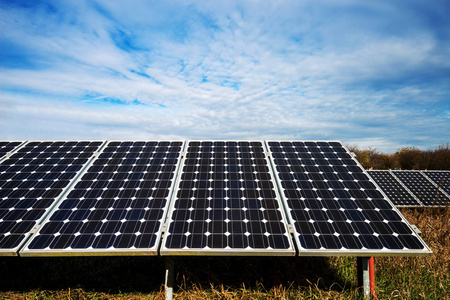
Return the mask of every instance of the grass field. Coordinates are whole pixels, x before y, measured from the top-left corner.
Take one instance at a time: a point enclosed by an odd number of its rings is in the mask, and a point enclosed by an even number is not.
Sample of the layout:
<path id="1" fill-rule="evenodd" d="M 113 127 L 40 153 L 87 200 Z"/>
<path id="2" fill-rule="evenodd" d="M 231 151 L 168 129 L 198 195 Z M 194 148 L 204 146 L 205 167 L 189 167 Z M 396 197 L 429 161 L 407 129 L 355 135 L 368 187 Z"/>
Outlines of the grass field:
<path id="1" fill-rule="evenodd" d="M 357 299 L 359 296 L 356 277 L 356 259 L 352 257 L 182 257 L 175 259 L 176 282 L 175 299 Z M 87 257 L 65 258 L 20 258 L 2 257 L 0 261 L 0 299 L 164 299 L 163 281 L 164 277 L 164 259 L 160 257 Z M 401 209 L 404 215 L 411 224 L 415 224 L 422 232 L 422 236 L 433 252 L 432 257 L 388 258 L 375 258 L 377 297 L 381 299 L 450 299 L 450 208 L 437 208 Z"/>

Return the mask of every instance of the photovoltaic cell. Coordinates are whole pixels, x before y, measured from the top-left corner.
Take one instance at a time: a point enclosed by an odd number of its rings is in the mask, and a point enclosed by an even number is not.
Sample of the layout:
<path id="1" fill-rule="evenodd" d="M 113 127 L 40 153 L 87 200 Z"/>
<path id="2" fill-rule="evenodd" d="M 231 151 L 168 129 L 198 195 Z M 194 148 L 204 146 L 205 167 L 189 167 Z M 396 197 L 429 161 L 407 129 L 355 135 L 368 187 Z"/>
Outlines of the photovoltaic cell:
<path id="1" fill-rule="evenodd" d="M 449 203 L 450 199 L 431 181 L 420 172 L 422 171 L 391 171 L 419 200 L 424 206 L 445 205 Z"/>
<path id="2" fill-rule="evenodd" d="M 102 152 L 72 189 L 58 207 L 44 223 L 42 227 L 20 255 L 50 255 L 55 252 L 59 255 L 117 255 L 122 252 L 128 255 L 156 255 L 160 237 L 160 230 L 181 154 L 183 143 L 178 141 L 167 142 L 161 141 L 141 141 L 117 142 L 108 142 Z"/>
<path id="3" fill-rule="evenodd" d="M 431 252 L 399 213 L 377 188 L 363 169 L 349 153 L 339 142 L 289 141 L 267 141 L 287 207 L 296 232 L 295 236 L 300 250 L 299 255 L 369 255 L 373 256 L 390 255 L 408 255 L 427 254 Z"/>
<path id="4" fill-rule="evenodd" d="M 178 186 L 174 196 L 173 206 L 169 213 L 168 231 L 165 236 L 161 250 L 161 255 L 209 255 L 213 254 L 220 255 L 295 255 L 295 251 L 287 229 L 283 211 L 269 167 L 269 162 L 266 156 L 262 141 L 190 141 L 186 153 Z"/>
<path id="5" fill-rule="evenodd" d="M 433 181 L 433 182 L 449 195 L 450 193 L 450 171 L 423 171 L 421 172 Z"/>
<path id="6" fill-rule="evenodd" d="M 41 142 L 37 141 L 27 143 L 12 155 L 1 163 L 0 168 L 0 255 L 12 255 L 28 235 L 31 230 L 41 218 L 83 166 L 102 143 L 100 142 L 78 141 L 55 141 Z"/>
<path id="7" fill-rule="evenodd" d="M 23 142 L 13 141 L 15 142 L 5 141 L 0 141 L 0 160 L 8 153 L 12 151 L 18 146 Z"/>
<path id="8" fill-rule="evenodd" d="M 395 206 L 421 206 L 421 204 L 415 199 L 414 195 L 409 192 L 392 174 L 389 170 L 369 170 L 368 173 L 377 184 L 389 198 Z"/>

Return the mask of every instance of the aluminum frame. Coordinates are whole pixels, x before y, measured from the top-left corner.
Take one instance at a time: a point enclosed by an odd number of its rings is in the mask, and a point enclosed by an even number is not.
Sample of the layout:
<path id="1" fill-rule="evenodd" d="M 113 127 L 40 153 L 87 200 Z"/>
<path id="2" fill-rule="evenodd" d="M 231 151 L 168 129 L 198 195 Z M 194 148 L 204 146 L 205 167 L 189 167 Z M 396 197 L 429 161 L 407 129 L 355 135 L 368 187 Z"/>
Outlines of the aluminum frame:
<path id="1" fill-rule="evenodd" d="M 101 151 L 98 151 L 98 155 L 87 165 L 84 173 L 80 175 L 63 197 L 53 209 L 54 210 L 65 200 L 67 199 L 67 196 L 73 189 L 83 176 L 93 164 L 100 154 L 102 154 L 109 144 L 113 142 L 181 142 L 182 144 L 171 185 L 169 189 L 166 206 L 163 208 L 164 212 L 162 217 L 160 220 L 160 226 L 156 233 L 157 237 L 154 248 L 118 248 L 96 249 L 92 248 L 80 249 L 29 249 L 28 246 L 50 218 L 54 211 L 52 211 L 42 223 L 39 229 L 28 242 L 20 252 L 20 256 L 56 256 L 60 257 L 65 256 L 134 256 L 157 256 L 161 241 L 162 229 L 164 225 L 164 221 L 166 217 L 169 204 L 172 197 L 173 189 L 179 168 L 185 144 L 185 142 L 180 140 L 107 140 L 102 146 Z"/>
<path id="2" fill-rule="evenodd" d="M 419 239 L 420 243 L 424 246 L 424 250 L 391 250 L 387 249 L 375 250 L 368 249 L 338 250 L 335 249 L 331 250 L 326 249 L 324 250 L 317 249 L 309 250 L 302 247 L 298 237 L 300 234 L 293 225 L 294 238 L 298 248 L 298 256 L 356 256 L 360 257 L 377 256 L 421 256 L 430 255 L 433 253 L 420 236 L 417 235 L 409 223 L 399 211 L 392 202 L 373 180 L 366 171 L 346 147 L 342 143 L 341 141 L 335 140 L 265 140 L 266 144 L 270 154 L 271 161 L 273 164 L 274 172 L 276 169 L 276 165 L 273 159 L 272 153 L 269 146 L 269 142 L 323 142 L 336 142 L 340 144 L 357 164 L 357 165 L 364 173 L 372 183 L 374 183 L 377 189 L 389 203 L 393 209 L 401 218 L 415 236 Z M 283 203 L 289 212 L 288 217 L 291 224 L 295 223 L 290 213 L 290 209 L 281 186 L 281 181 L 279 177 L 279 173 L 275 171 L 277 182 L 280 183 L 279 188 Z"/>
<path id="3" fill-rule="evenodd" d="M 279 210 L 282 216 L 280 222 L 285 225 L 286 232 L 285 234 L 288 239 L 289 245 L 289 249 L 255 249 L 251 248 L 233 249 L 216 249 L 207 247 L 203 248 L 180 249 L 178 248 L 174 249 L 165 247 L 167 239 L 170 234 L 168 231 L 170 224 L 173 220 L 171 217 L 174 211 L 174 207 L 176 200 L 176 196 L 179 190 L 179 185 L 185 164 L 186 155 L 184 155 L 177 180 L 177 185 L 174 191 L 166 222 L 167 231 L 166 229 L 159 253 L 162 256 L 295 256 L 296 254 L 295 243 L 293 243 L 286 217 L 284 206 L 277 187 L 277 183 L 273 174 L 268 155 L 267 148 L 263 140 L 188 140 L 186 143 L 186 154 L 190 143 L 193 142 L 256 142 L 260 143 L 265 153 L 265 160 L 271 176 L 271 181 L 274 186 L 274 190 L 279 206 Z"/>

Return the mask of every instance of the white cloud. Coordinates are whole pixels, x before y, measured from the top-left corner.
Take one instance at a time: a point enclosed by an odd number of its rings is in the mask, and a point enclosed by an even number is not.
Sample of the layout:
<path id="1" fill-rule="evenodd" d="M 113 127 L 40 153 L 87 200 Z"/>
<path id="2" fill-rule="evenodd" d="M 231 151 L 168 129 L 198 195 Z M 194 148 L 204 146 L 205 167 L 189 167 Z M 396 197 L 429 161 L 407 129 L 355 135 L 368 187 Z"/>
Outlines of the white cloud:
<path id="1" fill-rule="evenodd" d="M 443 42 L 427 26 L 408 28 L 394 23 L 395 17 L 406 18 L 393 8 L 393 4 L 348 4 L 336 6 L 333 1 L 321 6 L 295 2 L 265 2 L 183 3 L 162 4 L 158 2 L 134 1 L 128 5 L 107 1 L 97 1 L 95 5 L 82 1 L 75 4 L 54 2 L 56 13 L 7 7 L 1 9 L 1 26 L 0 41 L 12 41 L 27 53 L 23 55 L 32 63 L 29 67 L 19 68 L 0 63 L 0 85 L 4 91 L 0 97 L 0 111 L 8 116 L 1 121 L 0 137 L 4 138 L 46 136 L 96 138 L 206 138 L 341 139 L 345 142 L 356 141 L 389 151 L 394 151 L 403 144 L 417 142 L 417 146 L 435 145 L 450 137 L 445 128 L 449 123 L 446 103 L 449 93 L 445 86 L 450 65 L 445 57 L 448 50 L 439 50 Z M 149 105 L 116 105 L 106 100 L 137 101 Z M 423 73 L 435 75 L 430 82 L 422 81 Z M 427 109 L 425 103 L 444 108 L 439 111 Z M 407 17 L 414 15 L 406 10 Z M 394 26 L 391 34 L 387 29 Z M 385 13 L 387 20 L 380 18 Z"/>

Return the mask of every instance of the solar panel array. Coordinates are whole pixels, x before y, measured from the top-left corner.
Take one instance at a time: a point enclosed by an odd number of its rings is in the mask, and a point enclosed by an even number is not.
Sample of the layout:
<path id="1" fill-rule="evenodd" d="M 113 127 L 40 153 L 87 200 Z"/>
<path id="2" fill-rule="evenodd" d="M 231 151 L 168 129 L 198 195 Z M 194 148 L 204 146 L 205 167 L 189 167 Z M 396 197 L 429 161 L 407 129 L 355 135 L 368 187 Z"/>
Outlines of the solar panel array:
<path id="1" fill-rule="evenodd" d="M 448 195 L 450 194 L 450 171 L 422 171 L 422 173 L 430 179 L 438 186 Z"/>
<path id="2" fill-rule="evenodd" d="M 75 186 L 38 232 L 29 245 L 25 248 L 24 252 L 45 254 L 49 252 L 63 252 L 67 255 L 76 255 L 100 252 L 104 255 L 108 254 L 115 255 L 119 253 L 156 255 L 160 234 L 160 230 L 168 203 L 183 143 L 179 142 L 110 142 Z"/>
<path id="3" fill-rule="evenodd" d="M 41 142 L 37 141 L 27 143 L 12 155 L 1 163 L 0 168 L 0 254 L 7 255 L 15 252 L 30 232 L 68 185 L 102 143 L 98 142 L 79 141 Z"/>
<path id="4" fill-rule="evenodd" d="M 313 255 L 349 253 L 361 254 L 367 251 L 376 255 L 380 251 L 396 253 L 411 251 L 426 251 L 426 247 L 408 225 L 401 215 L 383 195 L 377 188 L 365 171 L 339 142 L 286 142 L 269 141 L 268 144 L 285 199 L 290 212 L 290 217 L 295 227 L 295 235 L 300 247 L 300 252 Z"/>
<path id="5" fill-rule="evenodd" d="M 411 192 L 424 206 L 445 205 L 450 204 L 450 200 L 448 196 L 432 181 L 427 178 L 421 171 L 391 171 Z"/>
<path id="6" fill-rule="evenodd" d="M 394 205 L 399 206 L 405 207 L 412 206 L 418 206 L 422 205 L 420 201 L 389 171 L 387 170 L 369 170 L 368 173 L 389 198 L 392 201 Z"/>
<path id="7" fill-rule="evenodd" d="M 257 254 L 262 252 L 295 254 L 287 229 L 283 214 L 282 205 L 276 191 L 270 172 L 269 165 L 262 142 L 210 141 L 191 141 L 188 146 L 179 183 L 170 216 L 169 226 L 162 252 L 169 255 L 192 253 L 203 254 L 208 254 L 212 252 L 234 254 L 238 253 Z"/>
<path id="8" fill-rule="evenodd" d="M 44 256 L 98 255 L 230 255 L 354 255 L 365 256 L 424 255 L 432 253 L 357 162 L 339 142 L 297 141 L 293 142 L 229 141 L 190 141 L 186 143 L 178 141 L 38 141 L 34 142 L 0 142 L 0 227 L 0 255 Z"/>

